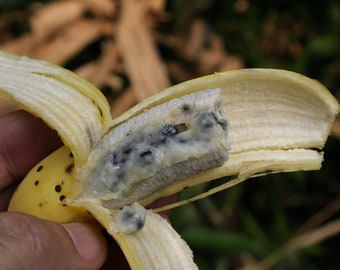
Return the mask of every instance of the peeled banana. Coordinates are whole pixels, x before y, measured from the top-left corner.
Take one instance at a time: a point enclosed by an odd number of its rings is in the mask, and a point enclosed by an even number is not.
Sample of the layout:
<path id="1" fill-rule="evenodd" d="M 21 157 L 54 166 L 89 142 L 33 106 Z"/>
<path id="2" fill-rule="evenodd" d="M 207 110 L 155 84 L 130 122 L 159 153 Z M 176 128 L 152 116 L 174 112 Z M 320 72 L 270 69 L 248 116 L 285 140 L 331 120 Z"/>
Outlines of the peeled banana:
<path id="1" fill-rule="evenodd" d="M 194 93 L 177 98 L 152 108 L 146 112 L 130 119 L 108 132 L 103 138 L 93 149 L 88 158 L 87 162 L 79 170 L 78 177 L 83 186 L 81 196 L 101 199 L 101 204 L 110 209 L 119 209 L 136 201 L 174 182 L 189 176 L 223 165 L 227 159 L 230 146 L 228 138 L 228 127 L 221 103 L 221 95 L 219 90 L 207 90 Z"/>
<path id="2" fill-rule="evenodd" d="M 42 118 L 48 125 L 57 130 L 65 145 L 37 164 L 18 187 L 10 203 L 9 211 L 21 211 L 58 222 L 85 221 L 99 222 L 118 242 L 127 258 L 132 269 L 196 269 L 191 250 L 170 225 L 151 210 L 143 208 L 155 200 L 176 193 L 188 187 L 232 174 L 236 178 L 225 184 L 222 189 L 251 177 L 259 176 L 269 172 L 281 172 L 301 170 L 316 170 L 320 168 L 323 158 L 322 149 L 339 109 L 339 104 L 329 92 L 318 82 L 292 72 L 270 69 L 247 69 L 215 74 L 185 82 L 167 89 L 137 105 L 115 119 L 111 119 L 109 106 L 104 96 L 92 85 L 71 72 L 45 62 L 0 52 L 0 97 L 13 100 L 29 112 Z"/>

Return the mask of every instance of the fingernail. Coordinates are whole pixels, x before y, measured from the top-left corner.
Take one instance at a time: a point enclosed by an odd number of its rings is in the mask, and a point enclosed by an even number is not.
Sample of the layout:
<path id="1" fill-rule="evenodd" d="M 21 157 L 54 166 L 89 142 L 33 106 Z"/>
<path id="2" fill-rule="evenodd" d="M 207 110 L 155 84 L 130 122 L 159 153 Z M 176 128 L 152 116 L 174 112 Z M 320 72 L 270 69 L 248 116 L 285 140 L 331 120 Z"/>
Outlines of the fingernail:
<path id="1" fill-rule="evenodd" d="M 80 256 L 86 260 L 91 261 L 96 260 L 105 260 L 106 256 L 106 242 L 103 236 L 97 228 L 92 225 L 84 223 L 72 223 L 70 224 L 65 224 L 63 225 L 68 232 Z"/>

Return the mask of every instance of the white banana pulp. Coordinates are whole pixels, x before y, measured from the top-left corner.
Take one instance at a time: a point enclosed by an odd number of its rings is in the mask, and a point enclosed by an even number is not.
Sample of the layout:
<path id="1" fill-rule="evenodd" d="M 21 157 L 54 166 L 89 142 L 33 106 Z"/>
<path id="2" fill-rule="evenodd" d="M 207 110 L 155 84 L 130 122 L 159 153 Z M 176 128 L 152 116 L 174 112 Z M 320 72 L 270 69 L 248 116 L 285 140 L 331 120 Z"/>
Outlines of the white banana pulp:
<path id="1" fill-rule="evenodd" d="M 113 209 L 118 209 L 137 201 L 176 181 L 222 165 L 227 160 L 230 143 L 228 139 L 228 123 L 222 107 L 220 89 L 197 92 L 175 99 L 153 108 L 127 121 L 108 132 L 94 148 L 85 164 L 80 168 L 78 177 L 83 185 L 81 196 L 100 199 L 105 207 Z"/>

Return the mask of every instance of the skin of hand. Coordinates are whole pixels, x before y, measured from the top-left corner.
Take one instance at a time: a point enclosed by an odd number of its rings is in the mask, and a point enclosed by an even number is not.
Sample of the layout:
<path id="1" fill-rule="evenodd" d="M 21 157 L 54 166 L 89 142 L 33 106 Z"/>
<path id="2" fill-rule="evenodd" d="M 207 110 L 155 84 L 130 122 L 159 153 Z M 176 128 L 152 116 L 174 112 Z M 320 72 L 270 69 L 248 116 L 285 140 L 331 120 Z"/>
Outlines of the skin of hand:
<path id="1" fill-rule="evenodd" d="M 50 153 L 63 144 L 55 132 L 48 127 L 39 119 L 23 111 L 17 111 L 0 117 L 0 253 L 1 269 L 37 269 L 101 269 L 107 257 L 107 243 L 104 236 L 99 229 L 91 225 L 84 223 L 60 224 L 40 219 L 26 214 L 5 212 L 15 187 L 34 165 Z"/>
<path id="2" fill-rule="evenodd" d="M 30 215 L 21 213 L 6 212 L 9 201 L 16 187 L 34 165 L 63 144 L 56 132 L 51 129 L 40 119 L 22 110 L 19 110 L 0 117 L 0 255 L 1 269 L 7 270 L 18 269 L 70 269 L 74 270 L 111 269 L 130 269 L 124 255 L 115 241 L 107 233 L 92 225 L 84 223 L 61 224 L 39 219 Z M 167 198 L 158 200 L 147 208 L 157 207 L 176 201 L 176 195 Z M 166 213 L 160 215 L 167 219 Z"/>

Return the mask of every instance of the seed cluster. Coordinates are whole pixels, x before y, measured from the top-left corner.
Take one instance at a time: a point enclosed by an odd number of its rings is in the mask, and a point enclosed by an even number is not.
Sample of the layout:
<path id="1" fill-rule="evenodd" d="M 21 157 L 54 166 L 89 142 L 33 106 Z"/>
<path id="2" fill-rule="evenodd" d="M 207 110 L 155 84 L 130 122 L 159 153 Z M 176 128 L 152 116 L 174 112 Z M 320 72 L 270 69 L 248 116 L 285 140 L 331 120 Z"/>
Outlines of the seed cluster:
<path id="1" fill-rule="evenodd" d="M 128 233 L 132 233 L 140 230 L 144 227 L 145 223 L 146 215 L 146 211 L 143 207 L 136 203 L 131 206 L 126 206 L 119 212 L 115 218 L 115 220 L 120 232 Z"/>
<path id="2" fill-rule="evenodd" d="M 163 147 L 168 143 L 173 142 L 184 143 L 184 140 L 177 136 L 179 134 L 185 130 L 185 124 L 173 125 L 166 124 L 154 133 L 147 134 L 133 139 L 118 149 L 109 154 L 110 164 L 113 168 L 114 175 L 112 175 L 106 183 L 108 189 L 114 192 L 118 192 L 126 180 L 129 164 L 133 162 L 134 166 L 146 168 L 152 166 L 155 162 L 155 151 Z"/>
<path id="3" fill-rule="evenodd" d="M 158 189 L 173 182 L 208 169 L 222 165 L 228 157 L 229 143 L 227 138 L 228 130 L 228 123 L 221 109 L 219 90 L 208 90 L 201 94 L 193 94 L 171 101 L 171 104 L 164 104 L 147 112 L 150 116 L 142 115 L 133 120 L 135 122 L 128 122 L 114 130 L 112 134 L 107 134 L 103 141 L 107 138 L 112 141 L 111 145 L 103 143 L 108 148 L 105 153 L 99 146 L 97 151 L 105 154 L 93 161 L 98 165 L 86 164 L 86 168 L 93 167 L 85 181 L 84 194 L 102 198 L 104 206 L 116 209 L 129 204 Z M 157 117 L 159 113 L 163 117 Z"/>

